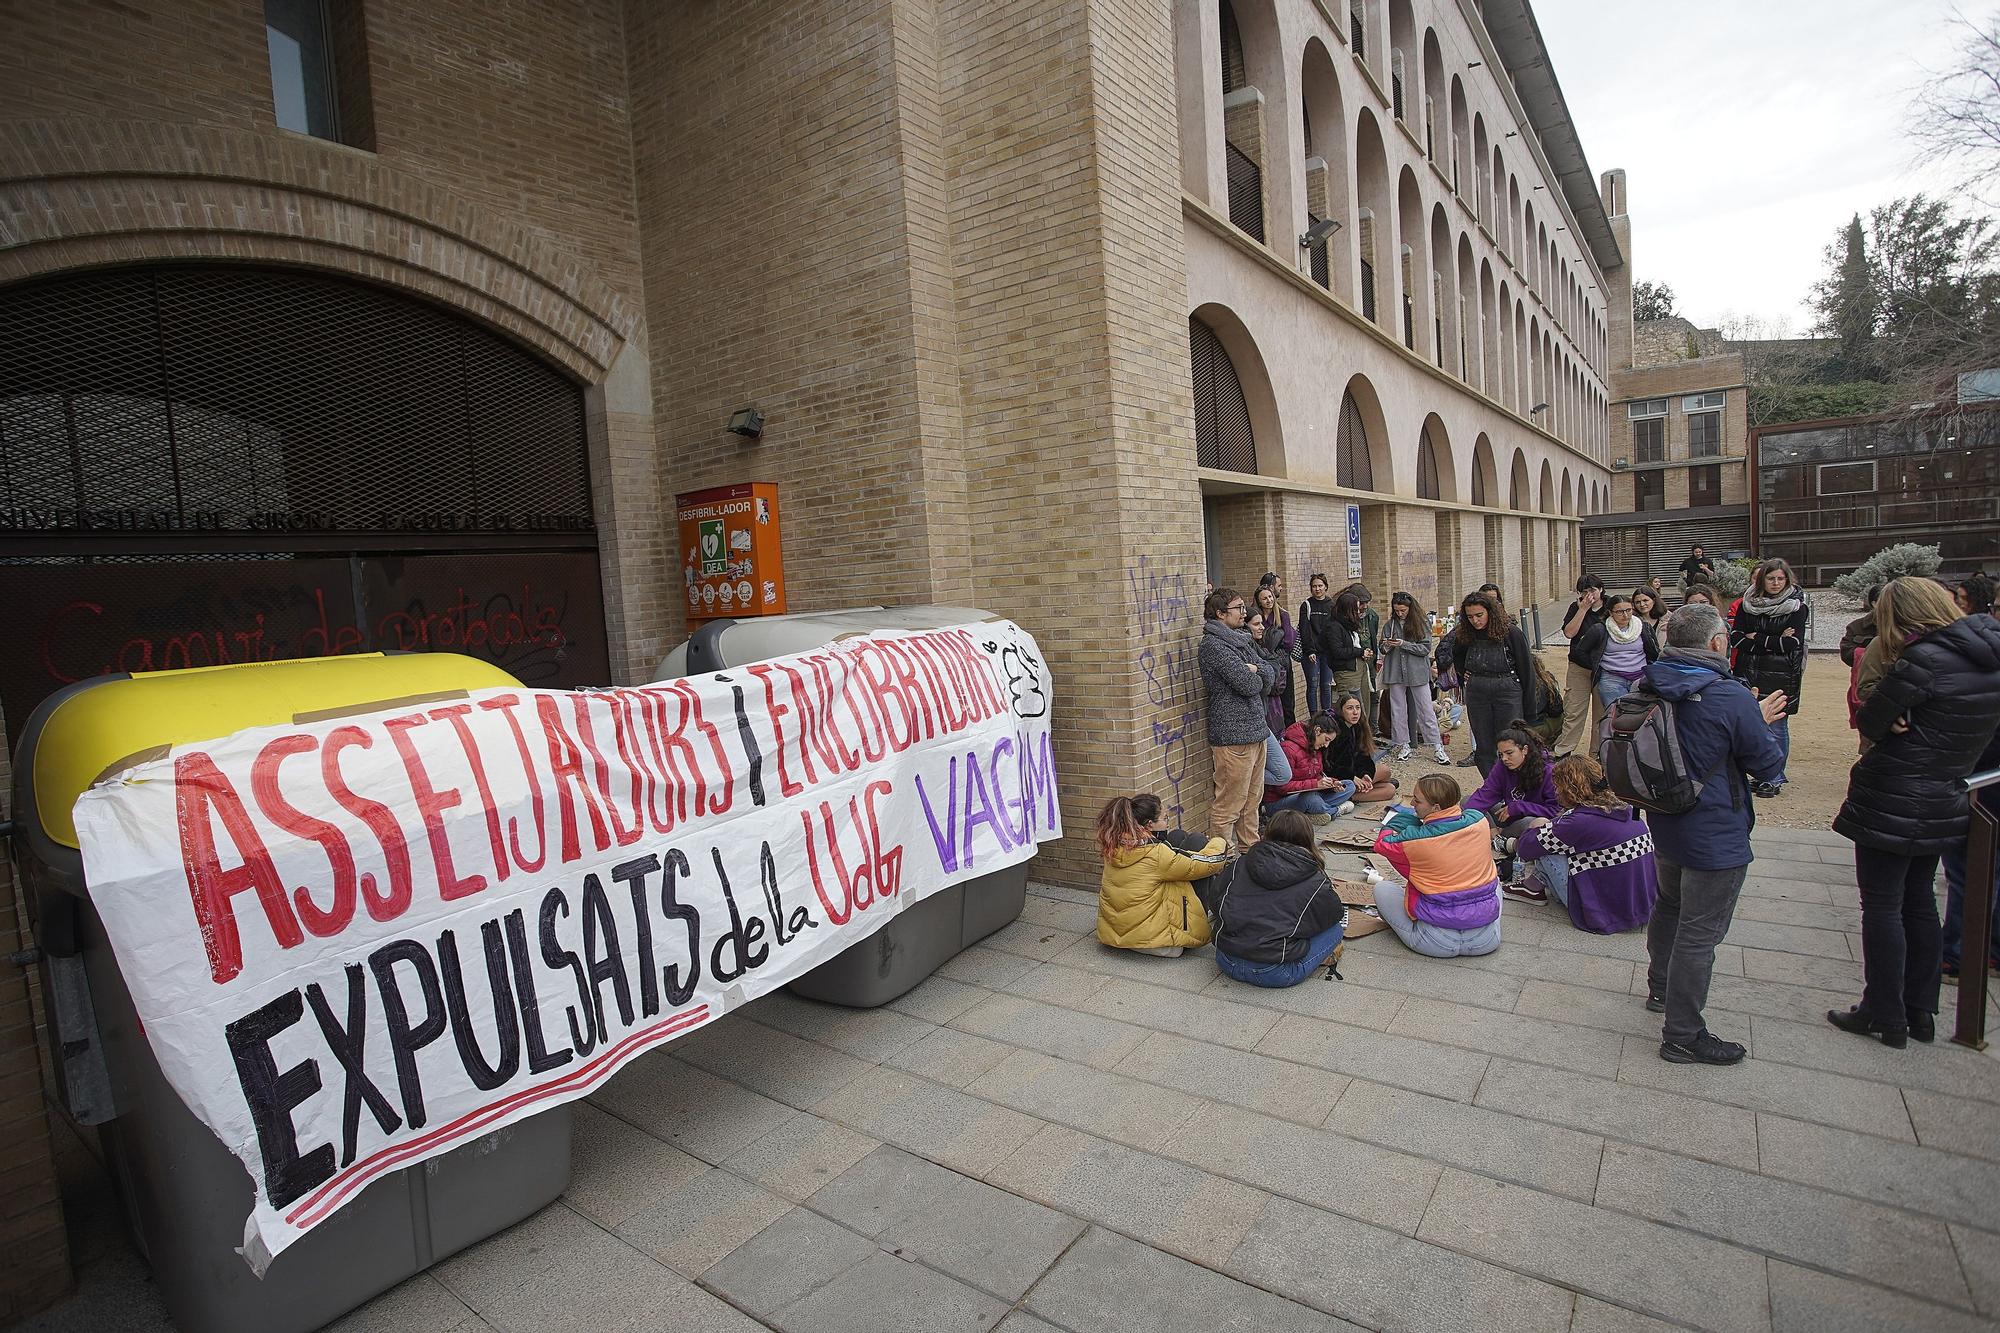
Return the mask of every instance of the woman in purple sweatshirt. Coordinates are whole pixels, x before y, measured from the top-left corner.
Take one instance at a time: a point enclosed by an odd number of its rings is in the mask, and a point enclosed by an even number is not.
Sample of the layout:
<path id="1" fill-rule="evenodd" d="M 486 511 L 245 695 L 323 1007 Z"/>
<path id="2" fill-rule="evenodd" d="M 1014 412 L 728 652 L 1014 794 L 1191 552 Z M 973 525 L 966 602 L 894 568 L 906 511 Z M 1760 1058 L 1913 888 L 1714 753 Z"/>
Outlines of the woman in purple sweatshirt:
<path id="1" fill-rule="evenodd" d="M 1552 818 L 1560 811 L 1547 749 L 1525 722 L 1517 719 L 1504 728 L 1494 740 L 1497 761 L 1477 791 L 1463 803 L 1465 810 L 1485 812 L 1497 829 L 1503 830 L 1527 818 Z"/>
<path id="2" fill-rule="evenodd" d="M 1563 809 L 1552 821 L 1537 821 L 1519 837 L 1517 852 L 1541 887 L 1565 905 L 1575 928 L 1595 933 L 1616 934 L 1648 923 L 1658 894 L 1657 870 L 1651 834 L 1637 811 L 1613 795 L 1596 760 L 1584 755 L 1571 755 L 1554 764 L 1554 784 Z"/>

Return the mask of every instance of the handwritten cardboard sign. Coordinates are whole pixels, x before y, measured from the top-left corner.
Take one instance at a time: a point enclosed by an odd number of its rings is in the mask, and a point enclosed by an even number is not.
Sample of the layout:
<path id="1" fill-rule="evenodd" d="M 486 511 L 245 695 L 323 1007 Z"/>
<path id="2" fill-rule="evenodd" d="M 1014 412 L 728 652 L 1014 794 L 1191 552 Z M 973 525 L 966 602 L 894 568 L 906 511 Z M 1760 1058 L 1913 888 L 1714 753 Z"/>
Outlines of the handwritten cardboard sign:
<path id="1" fill-rule="evenodd" d="M 1020 861 L 1061 832 L 1050 736 L 1051 683 L 1032 637 L 1007 621 L 870 636 L 701 678 L 601 692 L 497 690 L 187 744 L 87 790 L 75 809 L 90 890 L 158 1061 L 175 1090 L 246 1166 L 256 1189 L 242 1253 L 257 1271 L 373 1179 L 592 1090 L 637 1056 L 803 974 L 939 889 Z"/>

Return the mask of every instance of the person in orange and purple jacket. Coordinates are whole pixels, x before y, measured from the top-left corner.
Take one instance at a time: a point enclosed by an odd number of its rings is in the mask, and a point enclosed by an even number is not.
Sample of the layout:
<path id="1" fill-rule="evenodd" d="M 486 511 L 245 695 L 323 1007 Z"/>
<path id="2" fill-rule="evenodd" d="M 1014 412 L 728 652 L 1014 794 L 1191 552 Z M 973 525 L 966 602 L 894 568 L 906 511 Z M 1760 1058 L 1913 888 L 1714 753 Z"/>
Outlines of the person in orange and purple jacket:
<path id="1" fill-rule="evenodd" d="M 1491 829 L 1483 813 L 1462 809 L 1460 785 L 1450 776 L 1430 773 L 1416 782 L 1411 807 L 1393 806 L 1375 842 L 1375 851 L 1389 860 L 1406 885 L 1385 880 L 1375 886 L 1375 900 L 1381 916 L 1407 947 L 1423 955 L 1442 958 L 1488 954 L 1500 944 L 1500 894 L 1491 843 Z"/>

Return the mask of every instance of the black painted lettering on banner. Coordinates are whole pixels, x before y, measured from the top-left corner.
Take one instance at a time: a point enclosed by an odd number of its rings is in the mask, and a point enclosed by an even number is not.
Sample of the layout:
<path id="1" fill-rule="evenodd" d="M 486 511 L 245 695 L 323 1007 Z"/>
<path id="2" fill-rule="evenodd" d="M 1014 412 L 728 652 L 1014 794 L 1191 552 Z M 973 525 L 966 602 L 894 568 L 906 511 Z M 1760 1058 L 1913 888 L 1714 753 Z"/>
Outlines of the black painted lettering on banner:
<path id="1" fill-rule="evenodd" d="M 415 939 L 398 939 L 381 946 L 368 957 L 381 996 L 385 1026 L 397 1072 L 405 1119 L 412 1129 L 423 1128 L 428 1119 L 423 1100 L 418 1052 L 445 1033 L 447 1020 L 442 1001 L 436 966 L 428 951 Z M 408 963 L 414 973 L 423 1003 L 423 1019 L 412 1025 L 408 1006 L 393 969 L 398 962 Z"/>
<path id="2" fill-rule="evenodd" d="M 479 1044 L 479 1033 L 471 1016 L 456 939 L 452 930 L 441 931 L 436 948 L 454 1043 L 467 1074 L 477 1089 L 489 1091 L 508 1083 L 519 1069 L 521 1041 L 501 924 L 495 919 L 481 924 L 481 937 L 499 1050 L 495 1063 L 488 1065 Z"/>
<path id="3" fill-rule="evenodd" d="M 394 1133 L 403 1121 L 365 1069 L 364 1050 L 366 1036 L 367 992 L 362 965 L 354 962 L 344 968 L 348 991 L 346 1025 L 342 1025 L 327 1001 L 321 984 L 316 982 L 306 988 L 305 995 L 329 1049 L 342 1068 L 344 1080 L 341 1167 L 355 1160 L 360 1112 L 364 1101 L 382 1133 Z"/>
<path id="4" fill-rule="evenodd" d="M 322 1087 L 317 1061 L 307 1060 L 279 1072 L 270 1049 L 271 1039 L 300 1021 L 304 1011 L 300 992 L 294 988 L 227 1026 L 226 1037 L 256 1132 L 264 1165 L 265 1191 L 273 1206 L 282 1208 L 332 1176 L 336 1166 L 333 1145 L 323 1144 L 301 1156 L 291 1113 Z"/>

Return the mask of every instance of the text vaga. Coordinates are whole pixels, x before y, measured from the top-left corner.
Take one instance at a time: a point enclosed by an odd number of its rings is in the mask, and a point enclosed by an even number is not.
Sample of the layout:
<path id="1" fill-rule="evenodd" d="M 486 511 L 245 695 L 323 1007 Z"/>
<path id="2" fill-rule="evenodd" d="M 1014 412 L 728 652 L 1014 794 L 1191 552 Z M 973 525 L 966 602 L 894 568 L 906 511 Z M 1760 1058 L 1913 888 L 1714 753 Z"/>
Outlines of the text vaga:
<path id="1" fill-rule="evenodd" d="M 951 758 L 943 792 L 925 783 L 921 774 L 912 775 L 942 869 L 949 872 L 975 868 L 977 834 L 983 827 L 1003 854 L 1037 842 L 1038 822 L 1050 828 L 1059 826 L 1050 732 L 999 737 L 989 745 L 979 745 Z"/>

